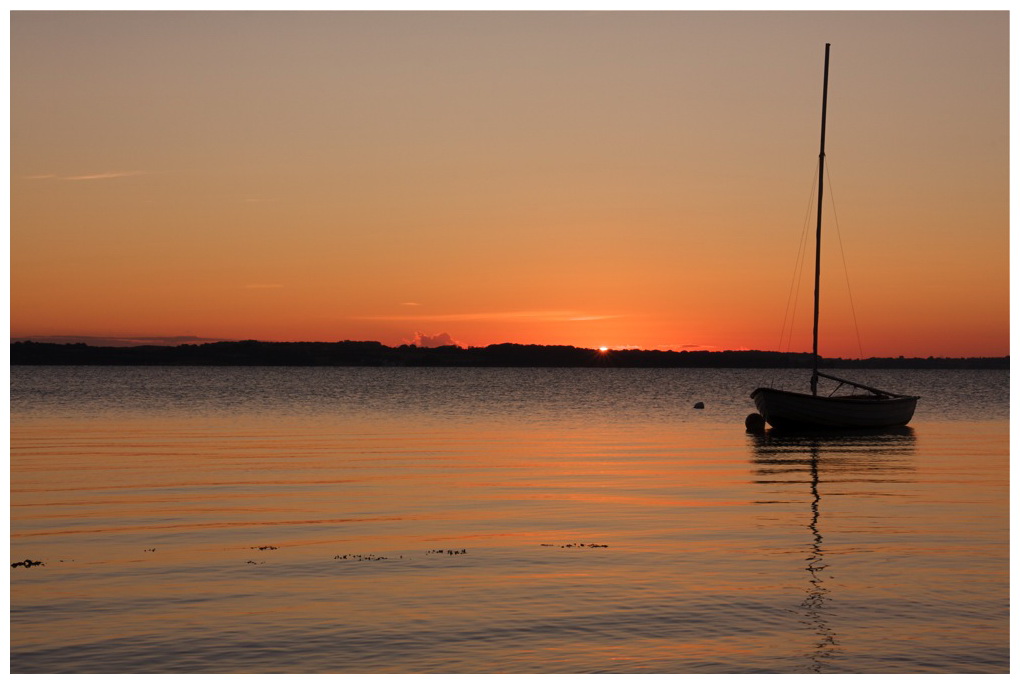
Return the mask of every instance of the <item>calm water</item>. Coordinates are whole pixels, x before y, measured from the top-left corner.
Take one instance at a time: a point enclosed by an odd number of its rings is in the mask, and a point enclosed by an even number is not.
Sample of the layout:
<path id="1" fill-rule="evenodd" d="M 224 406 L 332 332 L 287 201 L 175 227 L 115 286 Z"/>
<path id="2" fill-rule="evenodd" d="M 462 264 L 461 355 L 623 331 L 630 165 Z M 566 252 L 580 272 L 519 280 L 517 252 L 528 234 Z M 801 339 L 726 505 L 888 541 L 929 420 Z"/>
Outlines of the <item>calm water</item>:
<path id="1" fill-rule="evenodd" d="M 1008 373 L 991 371 L 892 371 L 852 373 L 859 381 L 924 396 L 910 428 L 887 434 L 821 439 L 746 435 L 742 420 L 754 408 L 747 394 L 760 383 L 806 383 L 805 374 L 754 370 L 218 368 L 11 368 L 11 558 L 43 561 L 44 565 L 11 568 L 11 667 L 13 672 L 663 673 L 763 672 L 1008 672 Z"/>

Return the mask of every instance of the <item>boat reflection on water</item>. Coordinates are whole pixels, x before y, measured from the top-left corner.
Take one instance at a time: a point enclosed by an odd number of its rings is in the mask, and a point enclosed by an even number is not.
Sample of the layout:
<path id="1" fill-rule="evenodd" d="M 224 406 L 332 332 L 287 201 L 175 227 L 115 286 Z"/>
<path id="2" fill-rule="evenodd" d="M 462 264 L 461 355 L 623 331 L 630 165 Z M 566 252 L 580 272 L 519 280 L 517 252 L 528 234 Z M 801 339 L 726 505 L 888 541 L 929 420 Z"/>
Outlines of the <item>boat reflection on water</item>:
<path id="1" fill-rule="evenodd" d="M 815 637 L 808 656 L 808 670 L 818 674 L 827 670 L 826 666 L 841 650 L 835 617 L 830 605 L 836 571 L 825 556 L 832 551 L 825 546 L 821 518 L 822 486 L 830 485 L 842 495 L 850 495 L 865 499 L 879 494 L 877 487 L 912 481 L 915 436 L 912 427 L 898 427 L 879 430 L 842 433 L 822 432 L 783 432 L 775 430 L 751 435 L 755 483 L 769 487 L 770 491 L 793 494 L 810 489 L 810 506 L 803 516 L 810 534 L 805 550 L 807 580 L 806 595 L 799 605 L 799 613 Z M 853 484 L 853 492 L 846 489 L 847 483 Z M 764 504 L 777 503 L 773 500 L 758 502 Z"/>

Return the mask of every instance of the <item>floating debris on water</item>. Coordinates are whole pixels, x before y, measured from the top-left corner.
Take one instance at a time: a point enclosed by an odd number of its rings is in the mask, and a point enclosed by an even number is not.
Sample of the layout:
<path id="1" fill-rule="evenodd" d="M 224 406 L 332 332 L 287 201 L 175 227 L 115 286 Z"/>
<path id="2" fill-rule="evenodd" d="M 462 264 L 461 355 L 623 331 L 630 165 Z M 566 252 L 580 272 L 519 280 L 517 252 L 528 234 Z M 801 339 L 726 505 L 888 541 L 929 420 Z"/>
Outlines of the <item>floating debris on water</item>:
<path id="1" fill-rule="evenodd" d="M 608 548 L 608 544 L 582 543 L 569 543 L 564 545 L 560 545 L 559 548 Z M 557 546 L 552 544 L 542 544 L 542 546 Z"/>
<path id="2" fill-rule="evenodd" d="M 250 547 L 250 549 L 263 551 L 268 550 L 276 550 L 279 548 L 275 546 L 266 545 L 268 546 L 257 546 Z"/>
<path id="3" fill-rule="evenodd" d="M 143 552 L 155 552 L 156 549 L 153 547 L 154 548 L 149 548 L 143 549 Z"/>
<path id="4" fill-rule="evenodd" d="M 25 568 L 42 565 L 46 565 L 41 561 L 34 561 L 30 559 L 26 559 L 26 560 L 18 562 L 12 563 L 11 566 L 13 568 L 21 566 L 22 567 L 27 567 Z"/>
<path id="5" fill-rule="evenodd" d="M 334 556 L 334 560 L 346 560 L 369 561 L 389 560 L 389 558 L 384 556 L 377 556 L 373 554 L 345 554 L 341 555 L 339 554 Z"/>
<path id="6" fill-rule="evenodd" d="M 427 550 L 426 555 L 432 554 L 436 554 L 440 555 L 444 554 L 449 555 L 467 555 L 467 549 L 454 550 L 450 549 L 445 550 L 441 549 L 435 550 Z"/>

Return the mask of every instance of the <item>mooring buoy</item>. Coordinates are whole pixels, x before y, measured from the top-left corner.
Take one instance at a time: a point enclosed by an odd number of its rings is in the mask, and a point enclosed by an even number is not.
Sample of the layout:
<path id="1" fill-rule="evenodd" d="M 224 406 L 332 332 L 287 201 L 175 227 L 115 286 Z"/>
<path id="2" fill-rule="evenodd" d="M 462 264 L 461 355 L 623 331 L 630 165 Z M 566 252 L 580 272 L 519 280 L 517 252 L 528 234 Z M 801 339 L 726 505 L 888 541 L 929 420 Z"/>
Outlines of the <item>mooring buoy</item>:
<path id="1" fill-rule="evenodd" d="M 764 432 L 766 424 L 764 417 L 758 413 L 750 413 L 745 419 L 745 427 L 747 432 L 757 433 Z"/>

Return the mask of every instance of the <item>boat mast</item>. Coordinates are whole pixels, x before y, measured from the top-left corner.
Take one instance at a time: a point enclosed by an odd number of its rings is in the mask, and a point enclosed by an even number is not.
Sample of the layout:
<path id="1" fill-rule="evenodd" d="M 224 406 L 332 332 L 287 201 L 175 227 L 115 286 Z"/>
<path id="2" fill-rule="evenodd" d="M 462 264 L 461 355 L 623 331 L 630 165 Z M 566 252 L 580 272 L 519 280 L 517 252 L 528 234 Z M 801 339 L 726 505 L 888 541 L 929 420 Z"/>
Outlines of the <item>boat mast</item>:
<path id="1" fill-rule="evenodd" d="M 825 141 L 826 123 L 827 95 L 830 44 L 826 42 L 825 49 L 821 126 L 821 135 L 819 159 L 819 178 L 816 235 L 814 292 L 813 353 L 813 371 L 810 382 L 812 395 L 817 395 L 818 369 L 819 362 L 818 345 L 820 283 L 821 238 L 822 218 L 822 198 L 824 182 Z"/>

